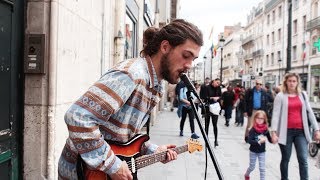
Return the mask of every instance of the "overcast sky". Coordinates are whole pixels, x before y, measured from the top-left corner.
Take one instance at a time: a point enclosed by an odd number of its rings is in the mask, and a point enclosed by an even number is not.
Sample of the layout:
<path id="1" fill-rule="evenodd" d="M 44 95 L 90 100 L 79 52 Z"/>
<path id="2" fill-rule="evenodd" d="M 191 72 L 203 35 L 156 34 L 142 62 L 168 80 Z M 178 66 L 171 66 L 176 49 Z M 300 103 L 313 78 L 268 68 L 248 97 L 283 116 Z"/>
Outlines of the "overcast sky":
<path id="1" fill-rule="evenodd" d="M 219 32 L 223 32 L 224 26 L 231 26 L 236 24 L 240 21 L 242 26 L 246 26 L 246 20 L 247 16 L 252 8 L 257 6 L 262 0 L 180 0 L 181 9 L 180 12 L 180 17 L 189 21 L 197 25 L 202 31 L 204 35 L 205 45 L 202 50 L 210 47 L 211 42 L 209 40 L 209 35 L 213 26 L 213 42 L 217 44 L 217 37 Z"/>

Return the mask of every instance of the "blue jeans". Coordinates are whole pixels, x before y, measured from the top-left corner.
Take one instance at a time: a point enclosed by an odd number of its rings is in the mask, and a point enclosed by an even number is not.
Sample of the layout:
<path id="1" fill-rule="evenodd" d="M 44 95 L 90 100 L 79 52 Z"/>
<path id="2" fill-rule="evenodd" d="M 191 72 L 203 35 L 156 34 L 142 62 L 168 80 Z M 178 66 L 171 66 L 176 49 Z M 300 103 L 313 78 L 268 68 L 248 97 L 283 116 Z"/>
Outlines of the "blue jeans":
<path id="1" fill-rule="evenodd" d="M 256 159 L 258 158 L 260 174 L 260 180 L 265 180 L 265 174 L 266 170 L 265 165 L 265 159 L 266 155 L 265 155 L 266 153 L 265 152 L 259 153 L 257 153 L 250 151 L 249 158 L 250 156 L 250 161 L 249 166 L 245 174 L 247 176 L 249 176 L 251 172 L 255 169 Z"/>
<path id="2" fill-rule="evenodd" d="M 287 140 L 286 145 L 279 144 L 282 156 L 281 162 L 280 165 L 281 176 L 281 180 L 288 180 L 288 166 L 290 159 L 292 151 L 292 144 L 294 144 L 296 151 L 299 167 L 300 179 L 303 180 L 308 180 L 308 143 L 305 137 L 303 129 L 288 129 L 287 134 Z"/>

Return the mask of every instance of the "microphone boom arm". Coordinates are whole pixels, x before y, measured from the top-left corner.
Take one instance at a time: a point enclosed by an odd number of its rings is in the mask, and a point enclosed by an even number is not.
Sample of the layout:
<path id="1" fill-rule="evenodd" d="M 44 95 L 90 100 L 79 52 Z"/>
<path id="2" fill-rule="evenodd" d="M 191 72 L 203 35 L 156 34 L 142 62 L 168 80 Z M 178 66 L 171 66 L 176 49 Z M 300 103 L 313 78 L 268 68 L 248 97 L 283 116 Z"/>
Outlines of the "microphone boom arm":
<path id="1" fill-rule="evenodd" d="M 209 153 L 213 163 L 218 176 L 219 180 L 224 180 L 222 172 L 218 164 L 215 156 L 213 152 L 212 147 L 210 143 L 207 135 L 200 121 L 200 119 L 196 109 L 195 105 L 193 101 L 193 96 L 192 98 L 191 92 L 193 93 L 200 102 L 203 108 L 205 108 L 205 107 L 199 96 L 196 92 L 194 87 L 191 83 L 187 75 L 183 73 L 180 76 L 181 79 L 185 84 L 188 90 L 186 93 L 187 94 L 187 98 L 191 105 L 201 132 L 205 141 L 207 149 Z"/>

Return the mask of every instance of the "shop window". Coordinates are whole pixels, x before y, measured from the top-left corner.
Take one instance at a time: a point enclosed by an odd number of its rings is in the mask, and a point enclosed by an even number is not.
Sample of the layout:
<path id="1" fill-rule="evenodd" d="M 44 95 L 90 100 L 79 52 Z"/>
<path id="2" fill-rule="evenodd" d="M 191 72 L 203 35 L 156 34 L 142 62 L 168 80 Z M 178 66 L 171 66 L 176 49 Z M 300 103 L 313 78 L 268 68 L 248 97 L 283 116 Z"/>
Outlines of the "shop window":
<path id="1" fill-rule="evenodd" d="M 311 79 L 311 95 L 313 102 L 319 102 L 320 96 L 320 74 L 318 73 L 314 74 L 312 74 Z M 316 71 L 316 69 L 312 69 L 312 71 Z"/>

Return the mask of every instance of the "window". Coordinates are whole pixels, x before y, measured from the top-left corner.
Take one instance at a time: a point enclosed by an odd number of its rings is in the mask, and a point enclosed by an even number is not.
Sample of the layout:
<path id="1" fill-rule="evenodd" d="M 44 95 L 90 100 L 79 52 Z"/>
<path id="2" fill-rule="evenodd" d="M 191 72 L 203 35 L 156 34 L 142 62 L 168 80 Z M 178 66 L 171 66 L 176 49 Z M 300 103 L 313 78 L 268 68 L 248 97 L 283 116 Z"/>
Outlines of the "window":
<path id="1" fill-rule="evenodd" d="M 266 63 L 268 67 L 269 65 L 269 55 L 266 55 Z"/>
<path id="2" fill-rule="evenodd" d="M 312 7 L 313 12 L 312 13 L 312 17 L 318 17 L 318 2 L 316 2 L 312 4 L 312 6 L 313 8 Z"/>
<path id="3" fill-rule="evenodd" d="M 281 28 L 279 28 L 278 31 L 278 41 L 281 41 Z"/>
<path id="4" fill-rule="evenodd" d="M 272 15 L 272 23 L 275 23 L 275 10 L 273 10 Z"/>
<path id="5" fill-rule="evenodd" d="M 312 38 L 311 43 L 312 45 L 311 46 L 309 44 L 309 47 L 311 47 L 311 51 L 312 56 L 313 55 L 316 55 L 318 52 L 317 48 L 314 46 L 314 44 L 318 42 L 318 38 L 320 37 L 315 36 L 313 37 Z"/>
<path id="6" fill-rule="evenodd" d="M 280 20 L 282 16 L 282 6 L 279 6 L 278 9 L 278 16 Z"/>
<path id="7" fill-rule="evenodd" d="M 270 23 L 270 14 L 268 14 L 267 17 L 267 25 L 271 24 Z"/>
<path id="8" fill-rule="evenodd" d="M 293 46 L 292 51 L 292 60 L 297 60 L 297 46 Z"/>
<path id="9" fill-rule="evenodd" d="M 293 21 L 293 34 L 297 34 L 298 27 L 297 23 L 297 19 Z"/>
<path id="10" fill-rule="evenodd" d="M 302 60 L 304 60 L 306 56 L 306 52 L 307 54 L 306 49 L 306 44 L 304 43 L 302 43 Z"/>
<path id="11" fill-rule="evenodd" d="M 267 40 L 267 44 L 268 46 L 270 42 L 269 41 L 269 35 L 267 35 L 267 39 L 266 42 Z"/>
<path id="12" fill-rule="evenodd" d="M 307 24 L 306 19 L 306 15 L 304 15 L 303 18 L 303 31 L 307 30 L 306 29 L 306 22 Z"/>
<path id="13" fill-rule="evenodd" d="M 274 62 L 274 53 L 271 53 L 271 63 L 273 66 Z"/>
<path id="14" fill-rule="evenodd" d="M 272 45 L 275 41 L 275 39 L 274 32 L 272 32 Z"/>
<path id="15" fill-rule="evenodd" d="M 278 64 L 280 62 L 281 58 L 281 51 L 278 51 L 277 54 L 277 58 Z"/>
<path id="16" fill-rule="evenodd" d="M 293 8 L 295 9 L 299 7 L 299 0 L 294 0 L 293 3 Z"/>
<path id="17" fill-rule="evenodd" d="M 136 22 L 132 16 L 130 16 L 127 12 L 125 19 L 125 55 L 125 59 L 129 59 L 132 58 L 137 57 L 137 37 Z"/>

